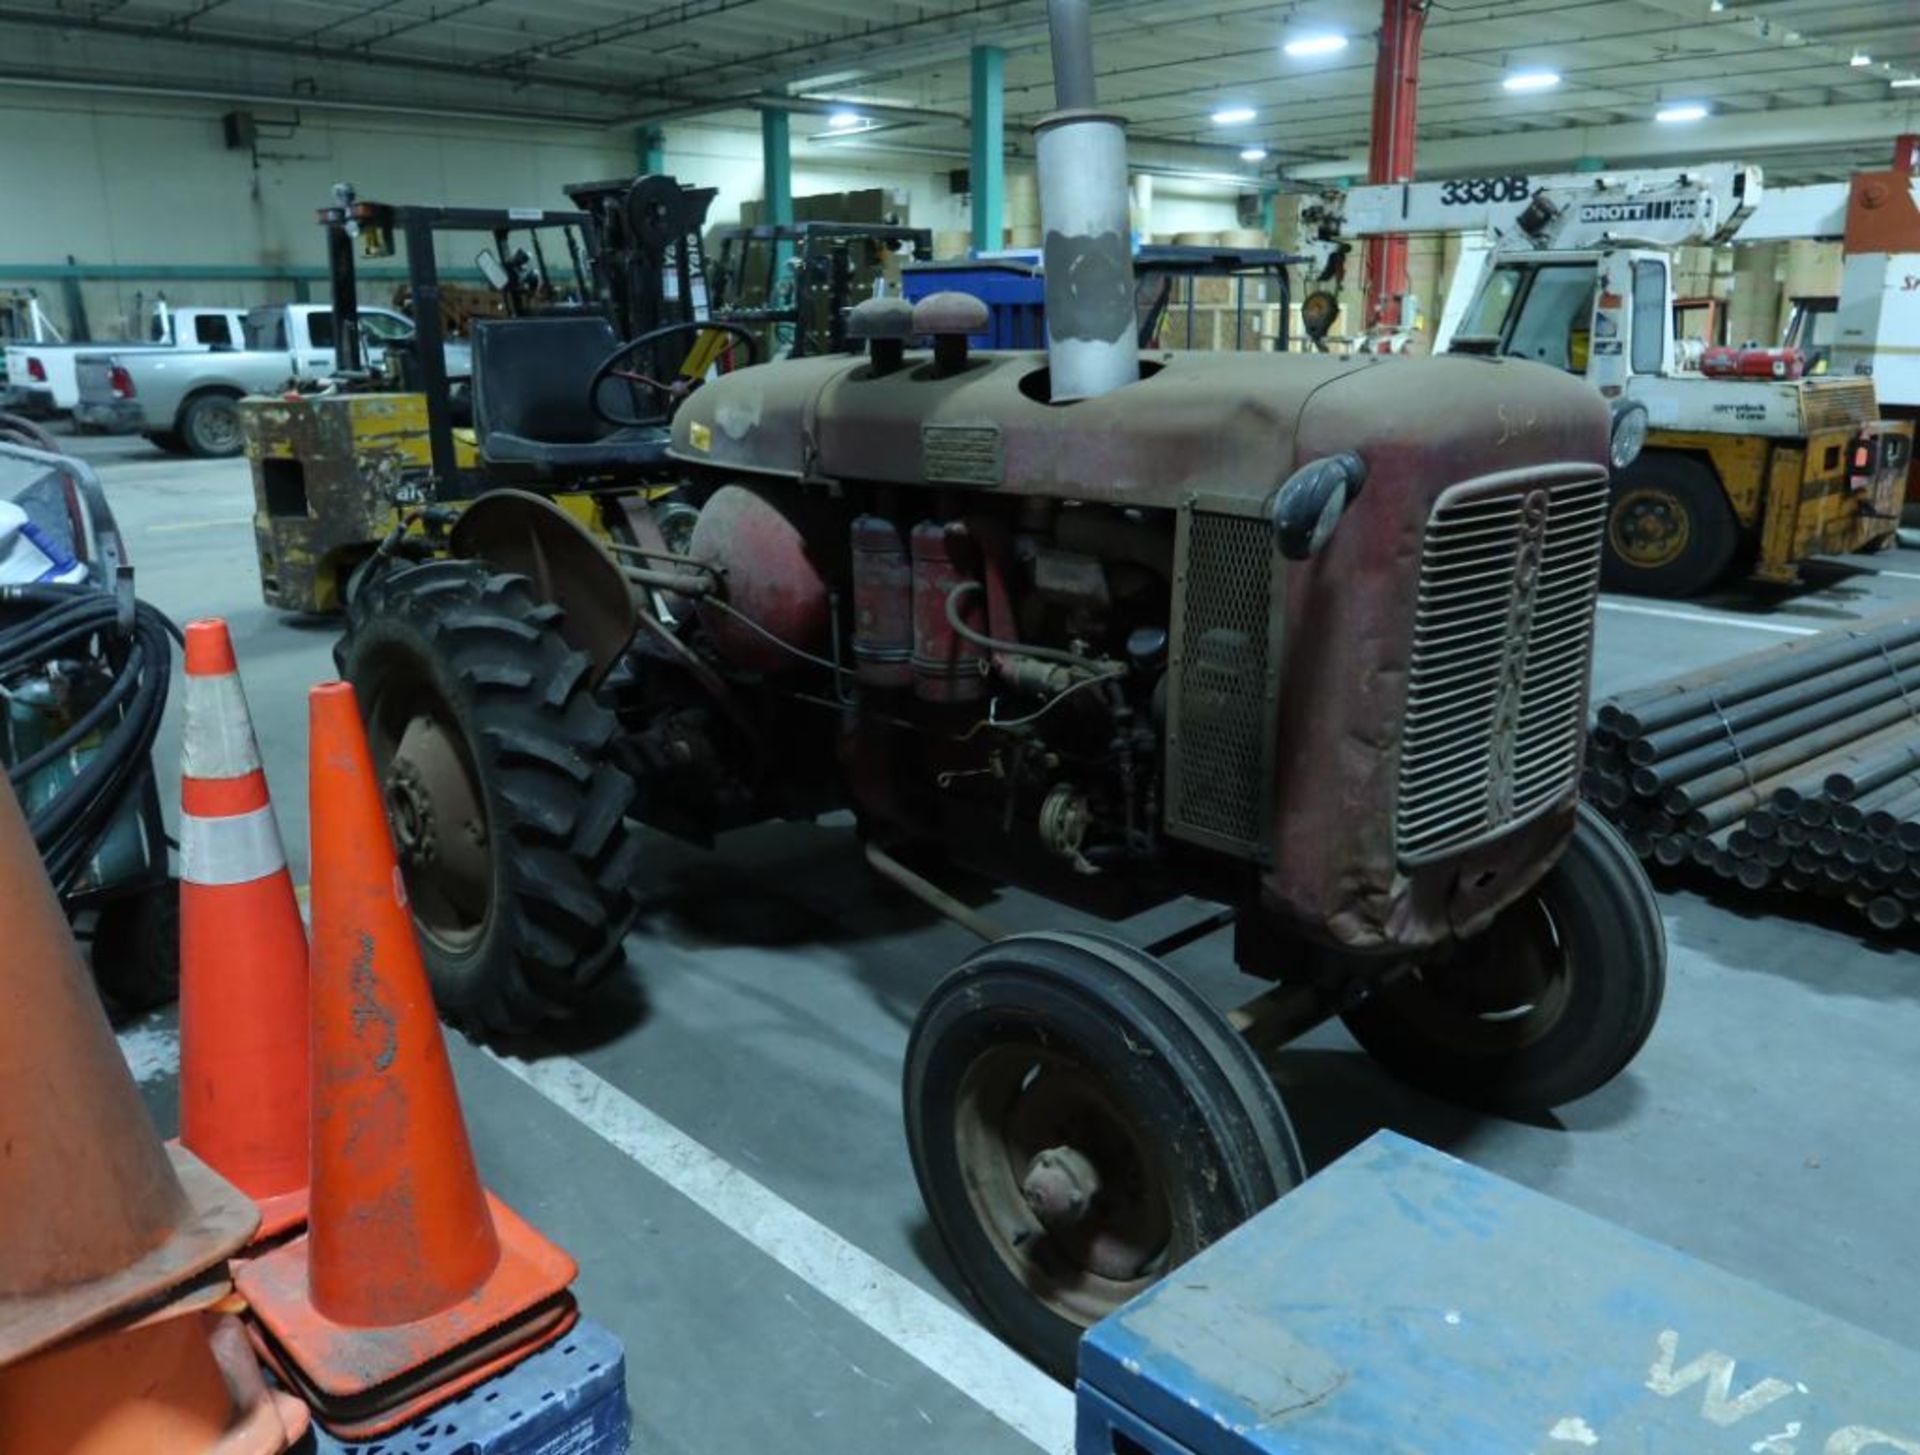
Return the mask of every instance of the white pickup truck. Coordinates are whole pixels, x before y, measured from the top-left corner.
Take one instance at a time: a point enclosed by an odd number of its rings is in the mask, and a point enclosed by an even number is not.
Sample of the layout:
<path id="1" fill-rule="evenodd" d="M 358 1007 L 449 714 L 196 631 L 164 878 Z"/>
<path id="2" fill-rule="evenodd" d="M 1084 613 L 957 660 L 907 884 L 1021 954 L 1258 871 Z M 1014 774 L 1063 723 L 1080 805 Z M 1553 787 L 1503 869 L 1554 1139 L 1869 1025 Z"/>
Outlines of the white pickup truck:
<path id="1" fill-rule="evenodd" d="M 332 313 L 326 304 L 292 304 L 252 309 L 244 317 L 245 348 L 192 356 L 101 350 L 80 355 L 78 365 L 79 398 L 73 416 L 82 427 L 112 433 L 141 433 L 165 448 L 204 457 L 237 456 L 244 444 L 237 404 L 245 395 L 276 392 L 293 381 L 325 379 L 336 370 Z M 405 315 L 383 308 L 361 308 L 359 318 L 369 363 L 377 367 L 389 346 L 412 339 L 415 325 Z M 471 348 L 462 341 L 445 345 L 445 364 L 450 379 L 471 377 Z"/>
<path id="2" fill-rule="evenodd" d="M 79 400 L 77 362 L 81 355 L 111 348 L 117 352 L 206 352 L 219 349 L 235 350 L 244 346 L 242 322 L 246 311 L 239 308 L 171 307 L 162 300 L 152 305 L 148 315 L 147 340 L 63 342 L 46 341 L 9 343 L 5 351 L 5 390 L 0 393 L 0 409 L 42 419 L 73 410 Z"/>

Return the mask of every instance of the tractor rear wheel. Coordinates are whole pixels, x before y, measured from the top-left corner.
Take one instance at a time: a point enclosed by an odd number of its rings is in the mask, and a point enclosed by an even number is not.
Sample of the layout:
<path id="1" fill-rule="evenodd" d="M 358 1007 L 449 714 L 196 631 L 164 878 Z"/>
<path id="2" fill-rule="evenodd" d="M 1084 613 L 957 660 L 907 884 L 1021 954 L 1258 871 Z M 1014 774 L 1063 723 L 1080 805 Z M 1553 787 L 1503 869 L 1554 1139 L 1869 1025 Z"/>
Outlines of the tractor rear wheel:
<path id="1" fill-rule="evenodd" d="M 566 643 L 560 609 L 539 599 L 525 577 L 495 572 L 478 560 L 437 560 L 387 571 L 364 581 L 348 605 L 348 633 L 335 652 L 340 669 L 357 691 L 436 1001 L 447 1019 L 477 1032 L 522 1032 L 573 1012 L 606 974 L 623 963 L 623 938 L 636 913 L 632 868 L 640 840 L 626 816 L 636 790 L 607 752 L 618 723 L 591 692 L 589 658 Z"/>
<path id="2" fill-rule="evenodd" d="M 1664 995 L 1666 943 L 1657 901 L 1637 858 L 1613 828 L 1583 802 L 1574 834 L 1561 858 L 1532 895 L 1503 911 L 1485 932 L 1378 988 L 1342 1017 L 1359 1044 L 1395 1076 L 1443 1098 L 1506 1114 L 1531 1115 L 1574 1101 L 1600 1088 L 1626 1068 L 1650 1035 Z"/>
<path id="3" fill-rule="evenodd" d="M 1072 1381 L 1079 1336 L 1090 1326 L 1295 1186 L 1305 1173 L 1281 1100 L 1253 1051 L 1218 1012 L 1157 959 L 1129 945 L 1085 934 L 1034 933 L 1008 936 L 976 952 L 936 988 L 915 1019 L 905 1065 L 905 1113 L 911 1159 L 930 1218 L 965 1282 L 1006 1341 L 1059 1379 Z"/>

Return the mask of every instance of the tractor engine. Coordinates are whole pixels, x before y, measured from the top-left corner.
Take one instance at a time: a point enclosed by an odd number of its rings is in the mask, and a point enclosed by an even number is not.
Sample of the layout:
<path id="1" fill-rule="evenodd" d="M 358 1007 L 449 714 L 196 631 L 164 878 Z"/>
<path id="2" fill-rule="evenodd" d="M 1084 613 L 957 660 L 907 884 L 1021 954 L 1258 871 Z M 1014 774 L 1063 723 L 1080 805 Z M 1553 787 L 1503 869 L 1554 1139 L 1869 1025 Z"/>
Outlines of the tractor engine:
<path id="1" fill-rule="evenodd" d="M 920 492 L 860 489 L 834 510 L 755 484 L 729 482 L 708 498 L 692 537 L 691 554 L 727 586 L 698 607 L 704 640 L 730 674 L 752 678 L 762 692 L 804 691 L 823 661 L 832 662 L 840 714 L 836 755 L 852 805 L 886 838 L 934 835 L 998 862 L 1025 856 L 1034 872 L 1089 876 L 1124 863 L 1146 864 L 1155 857 L 1174 539 L 1173 520 L 1105 505 L 925 498 Z"/>

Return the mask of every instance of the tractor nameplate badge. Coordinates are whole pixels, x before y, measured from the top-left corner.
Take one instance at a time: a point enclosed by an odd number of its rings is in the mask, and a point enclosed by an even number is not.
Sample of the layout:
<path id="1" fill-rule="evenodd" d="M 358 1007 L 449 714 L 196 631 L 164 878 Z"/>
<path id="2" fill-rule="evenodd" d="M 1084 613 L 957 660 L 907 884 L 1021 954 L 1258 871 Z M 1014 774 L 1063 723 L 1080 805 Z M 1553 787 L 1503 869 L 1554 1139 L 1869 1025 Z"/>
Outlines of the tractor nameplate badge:
<path id="1" fill-rule="evenodd" d="M 997 424 L 975 425 L 927 425 L 922 428 L 923 474 L 931 481 L 998 486 L 1005 478 L 1002 434 Z"/>

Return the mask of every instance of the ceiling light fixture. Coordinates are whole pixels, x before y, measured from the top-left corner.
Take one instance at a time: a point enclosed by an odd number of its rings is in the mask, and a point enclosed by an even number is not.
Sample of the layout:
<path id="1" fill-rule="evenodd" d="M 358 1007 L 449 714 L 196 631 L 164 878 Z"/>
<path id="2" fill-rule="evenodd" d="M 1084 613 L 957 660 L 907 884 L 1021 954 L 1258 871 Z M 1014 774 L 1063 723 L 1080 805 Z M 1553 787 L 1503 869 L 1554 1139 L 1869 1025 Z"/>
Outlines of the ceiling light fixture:
<path id="1" fill-rule="evenodd" d="M 1266 160 L 1269 154 L 1264 147 L 1254 146 L 1243 149 L 1240 153 L 1240 159 L 1245 162 L 1256 163 Z"/>
<path id="2" fill-rule="evenodd" d="M 1726 0 L 1710 0 L 1709 10 L 1713 13 L 1718 13 L 1723 12 L 1726 8 Z"/>
<path id="3" fill-rule="evenodd" d="M 1255 120 L 1257 113 L 1254 108 L 1242 106 L 1228 106 L 1213 112 L 1211 119 L 1215 125 L 1226 126 L 1244 124 Z"/>
<path id="4" fill-rule="evenodd" d="M 1866 68 L 1874 62 L 1871 55 L 1863 51 L 1856 51 L 1850 56 L 1849 65 L 1855 68 Z"/>
<path id="5" fill-rule="evenodd" d="M 1654 119 L 1661 123 L 1684 123 L 1702 120 L 1709 115 L 1709 110 L 1703 103 L 1675 103 L 1664 107 L 1655 113 Z"/>
<path id="6" fill-rule="evenodd" d="M 845 131 L 860 127 L 864 119 L 859 113 L 849 110 L 840 110 L 831 114 L 828 119 L 828 128 L 838 131 Z"/>
<path id="7" fill-rule="evenodd" d="M 1907 88 L 1920 87 L 1920 76 L 1911 76 L 1902 78 L 1894 79 L 1889 82 L 1890 86 L 1894 88 Z"/>
<path id="8" fill-rule="evenodd" d="M 1561 77 L 1558 72 L 1548 69 L 1533 69 L 1515 72 L 1505 77 L 1502 83 L 1504 90 L 1516 93 L 1536 92 L 1551 89 L 1561 84 Z"/>
<path id="9" fill-rule="evenodd" d="M 1347 35 L 1335 32 L 1324 32 L 1299 36 L 1286 42 L 1283 47 L 1285 54 L 1296 58 L 1325 56 L 1334 54 L 1346 48 L 1349 42 Z"/>

